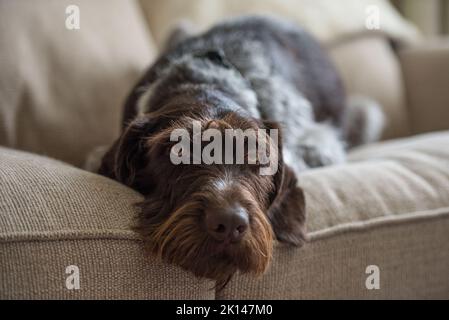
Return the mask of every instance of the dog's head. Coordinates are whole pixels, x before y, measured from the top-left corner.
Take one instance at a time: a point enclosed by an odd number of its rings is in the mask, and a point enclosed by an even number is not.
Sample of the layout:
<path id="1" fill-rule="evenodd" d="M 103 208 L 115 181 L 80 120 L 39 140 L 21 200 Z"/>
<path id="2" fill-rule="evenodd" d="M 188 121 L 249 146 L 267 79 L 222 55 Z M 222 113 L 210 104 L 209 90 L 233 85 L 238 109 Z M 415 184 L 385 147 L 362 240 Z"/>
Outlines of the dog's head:
<path id="1" fill-rule="evenodd" d="M 145 194 L 145 200 L 141 205 L 141 212 L 138 218 L 138 229 L 150 251 L 165 261 L 179 265 L 197 275 L 217 280 L 217 286 L 223 286 L 236 271 L 260 275 L 266 271 L 272 256 L 273 244 L 275 237 L 280 241 L 295 245 L 301 245 L 305 239 L 304 222 L 304 196 L 291 169 L 283 163 L 280 136 L 276 142 L 268 135 L 257 136 L 257 145 L 263 142 L 268 144 L 269 153 L 275 152 L 277 171 L 271 175 L 260 175 L 260 162 L 256 161 L 251 164 L 246 161 L 242 164 L 207 163 L 174 164 L 170 156 L 175 151 L 180 156 L 187 150 L 173 148 L 177 141 L 171 141 L 172 133 L 178 129 L 184 129 L 192 135 L 192 120 L 199 121 L 202 130 L 214 129 L 222 133 L 229 129 L 280 130 L 276 124 L 263 122 L 230 112 L 217 121 L 206 117 L 172 116 L 157 114 L 146 114 L 131 122 L 105 157 L 100 172 L 136 189 Z M 201 145 L 201 151 L 208 147 L 204 140 Z"/>

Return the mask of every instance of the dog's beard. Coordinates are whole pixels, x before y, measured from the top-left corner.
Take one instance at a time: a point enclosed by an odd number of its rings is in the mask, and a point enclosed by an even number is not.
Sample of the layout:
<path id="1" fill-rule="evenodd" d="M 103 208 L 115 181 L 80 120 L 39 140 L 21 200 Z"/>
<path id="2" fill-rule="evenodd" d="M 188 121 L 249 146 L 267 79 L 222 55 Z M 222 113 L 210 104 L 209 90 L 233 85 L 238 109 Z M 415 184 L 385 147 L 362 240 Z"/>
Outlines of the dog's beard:
<path id="1" fill-rule="evenodd" d="M 138 231 L 142 234 L 147 248 L 152 254 L 157 256 L 166 262 L 176 264 L 198 276 L 216 280 L 216 288 L 223 288 L 235 272 L 246 273 L 261 275 L 266 271 L 272 258 L 273 244 L 273 231 L 264 213 L 256 208 L 251 208 L 255 214 L 250 215 L 250 229 L 243 239 L 238 243 L 225 246 L 210 237 L 201 226 L 201 199 L 189 201 L 177 209 L 166 219 L 158 223 L 140 221 Z"/>

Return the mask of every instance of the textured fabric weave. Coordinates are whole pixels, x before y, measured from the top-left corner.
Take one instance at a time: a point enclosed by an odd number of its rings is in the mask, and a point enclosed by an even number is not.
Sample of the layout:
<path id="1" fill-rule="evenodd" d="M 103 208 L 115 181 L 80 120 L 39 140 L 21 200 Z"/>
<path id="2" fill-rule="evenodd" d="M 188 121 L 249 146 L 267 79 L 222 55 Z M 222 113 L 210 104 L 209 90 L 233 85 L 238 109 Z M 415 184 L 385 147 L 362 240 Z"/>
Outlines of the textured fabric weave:
<path id="1" fill-rule="evenodd" d="M 447 236 L 449 227 L 449 131 L 364 147 L 353 152 L 348 164 L 306 172 L 299 180 L 306 193 L 308 226 L 312 241 L 300 250 L 277 244 L 273 264 L 268 274 L 260 279 L 238 275 L 217 298 L 390 298 L 449 298 L 449 282 L 446 274 L 449 269 L 449 254 Z M 214 298 L 213 282 L 196 278 L 174 266 L 163 264 L 152 257 L 145 257 L 138 237 L 131 229 L 135 212 L 134 204 L 142 199 L 141 195 L 109 179 L 83 171 L 54 160 L 0 147 L 0 298 Z M 369 291 L 364 287 L 365 269 L 370 264 L 378 265 L 381 271 L 381 291 Z M 81 289 L 75 292 L 65 289 L 65 268 L 73 263 L 81 269 Z"/>
<path id="2" fill-rule="evenodd" d="M 449 262 L 449 244 L 447 237 L 449 226 L 449 208 L 439 214 L 434 215 L 430 212 L 424 212 L 423 215 L 429 215 L 423 220 L 407 219 L 398 223 L 376 224 L 363 224 L 349 232 L 332 232 L 332 236 L 313 234 L 311 243 L 298 250 L 286 247 L 277 247 L 274 261 L 268 274 L 257 280 L 240 276 L 235 277 L 224 291 L 217 295 L 217 299 L 431 299 L 449 299 L 449 282 L 448 278 Z M 379 267 L 380 283 L 380 290 L 368 290 L 365 283 L 369 274 L 366 273 L 367 267 L 373 265 Z"/>
<path id="3" fill-rule="evenodd" d="M 127 239 L 121 239 L 115 233 L 106 237 L 95 236 L 91 239 L 85 239 L 79 234 L 73 239 L 69 239 L 64 235 L 60 235 L 58 240 L 44 240 L 0 242 L 0 299 L 210 299 L 214 299 L 213 283 L 198 279 L 174 266 L 166 265 L 154 260 L 146 258 L 139 241 Z M 79 268 L 80 284 L 79 290 L 69 290 L 66 286 L 66 280 L 69 276 L 66 272 L 66 268 L 74 264 Z"/>
<path id="4" fill-rule="evenodd" d="M 50 159 L 8 149 L 0 148 L 0 298 L 68 298 L 99 299 L 114 298 L 159 299 L 168 298 L 191 299 L 197 298 L 209 299 L 214 297 L 213 282 L 198 279 L 174 266 L 167 266 L 144 254 L 141 242 L 132 230 L 135 204 L 142 200 L 141 195 L 111 180 Z M 65 285 L 66 278 L 65 269 L 71 265 L 77 265 L 80 270 L 80 290 L 68 290 Z"/>
<path id="5" fill-rule="evenodd" d="M 343 224 L 359 222 L 386 217 L 406 215 L 416 212 L 439 209 L 449 207 L 449 136 L 447 132 L 424 135 L 375 144 L 355 150 L 349 155 L 349 162 L 340 166 L 328 167 L 307 171 L 298 179 L 305 191 L 309 215 L 308 220 L 309 232 L 317 231 Z"/>

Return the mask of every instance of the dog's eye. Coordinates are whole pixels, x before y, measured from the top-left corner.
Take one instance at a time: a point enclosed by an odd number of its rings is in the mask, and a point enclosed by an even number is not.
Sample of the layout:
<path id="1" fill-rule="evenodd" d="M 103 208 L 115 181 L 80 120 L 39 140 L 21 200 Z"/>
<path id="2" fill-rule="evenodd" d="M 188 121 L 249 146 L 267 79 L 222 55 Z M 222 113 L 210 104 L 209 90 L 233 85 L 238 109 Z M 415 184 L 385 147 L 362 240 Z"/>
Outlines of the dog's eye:
<path id="1" fill-rule="evenodd" d="M 196 57 L 208 59 L 210 61 L 216 64 L 224 67 L 228 69 L 232 67 L 230 63 L 227 60 L 224 54 L 225 53 L 220 50 L 208 50 L 204 52 L 201 52 L 195 55 Z"/>

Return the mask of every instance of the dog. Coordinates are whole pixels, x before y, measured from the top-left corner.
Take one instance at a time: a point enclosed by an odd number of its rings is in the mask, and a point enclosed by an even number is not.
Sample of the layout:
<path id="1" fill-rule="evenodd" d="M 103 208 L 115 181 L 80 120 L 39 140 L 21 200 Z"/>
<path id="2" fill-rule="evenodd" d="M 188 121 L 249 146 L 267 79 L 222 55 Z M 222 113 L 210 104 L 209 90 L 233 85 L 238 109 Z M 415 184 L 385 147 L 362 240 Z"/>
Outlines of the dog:
<path id="1" fill-rule="evenodd" d="M 324 51 L 312 36 L 295 24 L 271 17 L 249 16 L 227 20 L 198 35 L 194 35 L 179 27 L 170 37 L 165 49 L 133 89 L 125 103 L 122 134 L 104 155 L 98 172 L 139 191 L 145 196 L 137 220 L 137 228 L 150 252 L 167 262 L 176 264 L 198 276 L 213 279 L 221 289 L 236 272 L 260 275 L 266 271 L 272 258 L 274 240 L 300 247 L 307 239 L 305 224 L 305 196 L 296 179 L 304 170 L 344 162 L 346 150 L 351 147 L 376 140 L 381 132 L 381 112 L 375 104 L 360 100 L 349 103 L 344 91 L 340 77 Z M 271 175 L 260 175 L 260 163 L 230 164 L 174 164 L 170 159 L 174 145 L 170 137 L 175 130 L 184 129 L 192 134 L 191 125 L 195 120 L 203 131 L 212 128 L 222 132 L 228 129 L 278 130 L 280 134 L 277 142 L 266 134 L 263 139 L 276 154 L 276 172 Z M 185 152 L 181 147 L 177 153 Z"/>

